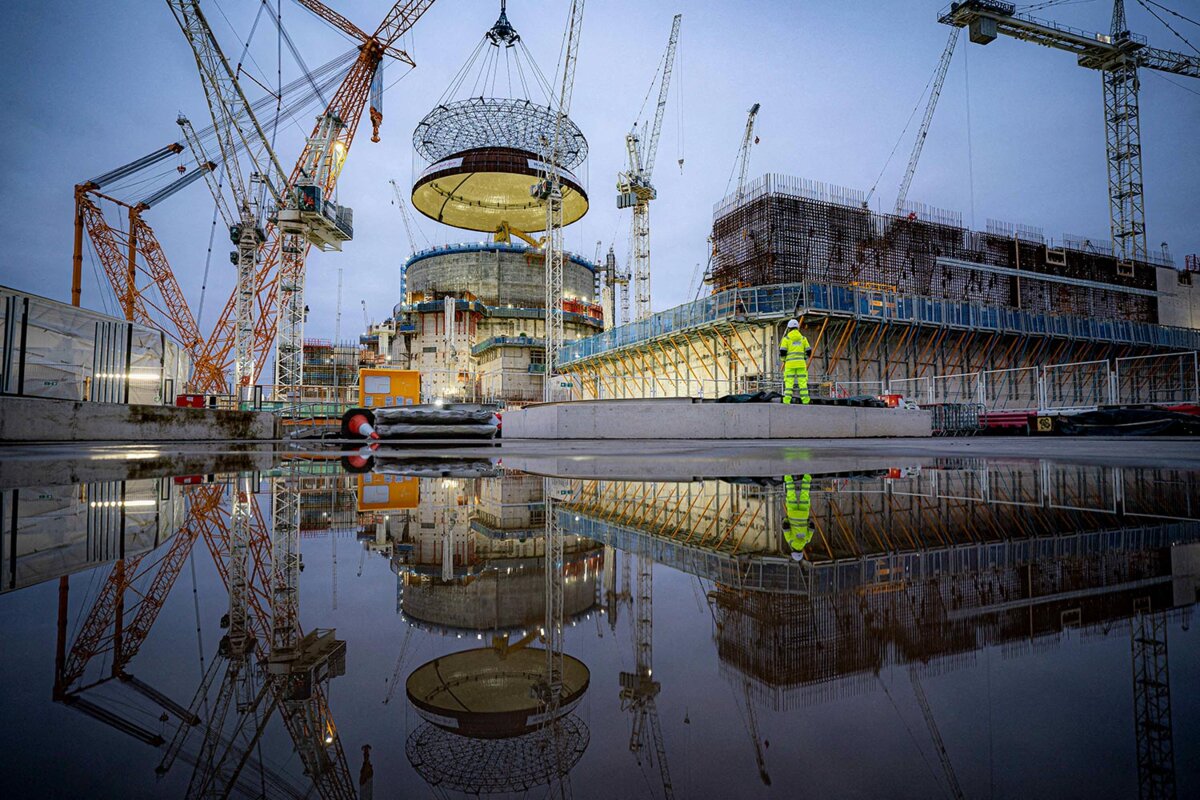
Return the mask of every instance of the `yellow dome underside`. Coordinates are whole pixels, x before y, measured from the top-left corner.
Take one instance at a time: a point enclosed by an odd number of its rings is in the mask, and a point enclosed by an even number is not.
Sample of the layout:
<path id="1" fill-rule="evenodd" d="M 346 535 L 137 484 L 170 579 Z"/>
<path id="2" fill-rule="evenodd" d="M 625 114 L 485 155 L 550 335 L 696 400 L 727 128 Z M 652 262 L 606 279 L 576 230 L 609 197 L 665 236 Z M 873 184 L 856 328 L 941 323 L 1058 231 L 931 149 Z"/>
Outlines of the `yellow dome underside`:
<path id="1" fill-rule="evenodd" d="M 503 223 L 527 232 L 539 232 L 546 229 L 546 212 L 544 203 L 530 196 L 529 189 L 536 181 L 530 175 L 507 172 L 473 172 L 447 175 L 418 183 L 412 194 L 412 206 L 431 219 L 457 228 L 492 233 Z M 585 194 L 564 182 L 563 189 L 563 210 L 564 226 L 583 218 L 588 209 L 588 200 Z"/>

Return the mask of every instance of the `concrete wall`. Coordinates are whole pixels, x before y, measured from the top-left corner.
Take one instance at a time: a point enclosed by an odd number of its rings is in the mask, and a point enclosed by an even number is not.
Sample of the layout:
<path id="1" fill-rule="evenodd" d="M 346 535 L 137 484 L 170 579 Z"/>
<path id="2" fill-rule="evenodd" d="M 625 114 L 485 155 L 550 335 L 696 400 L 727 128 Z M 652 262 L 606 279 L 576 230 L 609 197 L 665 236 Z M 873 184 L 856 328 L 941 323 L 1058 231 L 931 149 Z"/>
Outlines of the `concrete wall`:
<path id="1" fill-rule="evenodd" d="M 770 439 L 901 437 L 926 437 L 931 435 L 931 413 L 917 410 L 786 405 L 777 403 L 741 404 L 698 403 L 687 400 L 659 399 L 654 400 L 601 401 L 543 404 L 506 412 L 503 419 L 503 434 L 506 439 Z"/>
<path id="2" fill-rule="evenodd" d="M 115 404 L 12 397 L 0 397 L 0 442 L 31 442 L 98 441 L 128 443 L 219 440 L 267 440 L 280 438 L 276 416 L 266 412 L 227 411 L 159 406 Z"/>
<path id="3" fill-rule="evenodd" d="M 420 259 L 407 268 L 407 288 L 408 292 L 453 293 L 470 292 L 486 305 L 502 306 L 511 305 L 521 308 L 542 308 L 545 303 L 544 259 L 536 252 L 489 251 L 481 249 L 473 252 L 456 252 Z M 564 295 L 569 299 L 579 299 L 592 302 L 594 294 L 594 278 L 591 270 L 567 258 L 564 265 Z"/>
<path id="4" fill-rule="evenodd" d="M 1196 329 L 1200 329 L 1200 275 L 1189 273 L 1182 273 L 1190 279 L 1190 283 L 1180 283 L 1180 273 L 1177 269 L 1160 267 L 1156 269 L 1157 277 L 1157 289 L 1161 294 L 1158 301 L 1159 324 Z"/>

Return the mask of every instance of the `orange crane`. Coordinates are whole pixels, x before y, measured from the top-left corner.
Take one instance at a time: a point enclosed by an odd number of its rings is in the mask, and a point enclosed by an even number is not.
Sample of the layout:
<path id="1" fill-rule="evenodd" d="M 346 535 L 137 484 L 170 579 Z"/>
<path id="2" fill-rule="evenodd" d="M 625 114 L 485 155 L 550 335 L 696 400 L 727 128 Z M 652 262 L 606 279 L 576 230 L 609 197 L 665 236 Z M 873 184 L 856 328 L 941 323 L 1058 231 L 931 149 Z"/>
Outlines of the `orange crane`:
<path id="1" fill-rule="evenodd" d="M 372 34 L 368 35 L 344 17 L 316 0 L 298 0 L 302 5 L 361 43 L 358 57 L 318 120 L 289 178 L 287 185 L 319 203 L 332 195 L 367 101 L 371 94 L 372 140 L 377 141 L 382 118 L 382 69 L 385 55 L 414 67 L 412 59 L 394 44 L 432 4 L 434 0 L 399 0 Z M 273 344 L 276 351 L 275 384 L 279 395 L 285 396 L 303 381 L 302 350 L 304 303 L 305 256 L 311 244 L 300 232 L 275 223 L 266 226 L 262 260 L 255 275 L 255 319 L 253 348 L 257 376 L 261 374 Z M 223 391 L 236 339 L 236 291 L 228 299 L 213 330 L 195 362 L 194 386 L 198 391 Z"/>
<path id="2" fill-rule="evenodd" d="M 72 266 L 72 304 L 80 306 L 85 242 L 91 244 L 126 319 L 160 329 L 186 349 L 194 363 L 203 348 L 205 340 L 153 230 L 143 214 L 202 177 L 209 177 L 219 166 L 206 158 L 177 165 L 178 175 L 164 182 L 150 170 L 161 169 L 173 157 L 185 155 L 187 148 L 180 140 L 75 186 L 74 232 Z M 259 113 L 275 102 L 281 103 L 281 113 L 293 117 L 334 87 L 357 53 L 351 49 L 283 87 L 278 96 L 268 95 L 253 104 Z M 148 183 L 152 188 L 145 194 L 128 198 L 126 186 L 144 187 Z M 110 222 L 105 215 L 105 206 L 115 207 L 120 213 L 120 222 Z M 197 139 L 207 139 L 216 132 L 211 126 L 197 134 Z"/>
<path id="3" fill-rule="evenodd" d="M 216 168 L 213 162 L 202 163 L 159 190 L 134 203 L 126 202 L 100 192 L 106 186 L 182 152 L 182 144 L 173 143 L 128 164 L 77 185 L 75 189 L 75 202 L 72 281 L 72 304 L 79 307 L 81 295 L 84 232 L 90 237 L 101 264 L 121 306 L 125 319 L 158 328 L 176 341 L 193 356 L 199 352 L 203 337 L 158 241 L 149 225 L 142 218 L 143 213 Z M 128 230 L 122 230 L 108 223 L 99 205 L 100 201 L 110 201 L 127 214 Z M 155 303 L 149 290 L 151 285 L 157 287 L 159 303 Z"/>
<path id="4" fill-rule="evenodd" d="M 194 364 L 193 390 L 211 392 L 225 391 L 236 342 L 238 288 L 234 288 L 209 336 L 202 337 L 157 239 L 141 218 L 141 212 L 216 168 L 212 163 L 203 164 L 164 190 L 135 204 L 100 193 L 100 189 L 183 152 L 183 144 L 176 142 L 111 172 L 77 185 L 72 286 L 72 301 L 78 305 L 81 293 L 84 234 L 90 238 L 127 318 L 160 328 L 187 348 Z M 413 67 L 414 61 L 394 44 L 432 4 L 434 0 L 399 0 L 370 36 L 316 0 L 297 1 L 359 42 L 341 83 L 321 114 L 287 182 L 287 192 L 299 191 L 317 205 L 306 221 L 320 223 L 320 213 L 333 191 L 369 97 L 373 141 L 377 141 L 382 118 L 382 66 L 387 55 Z M 310 245 L 301 226 L 268 223 L 253 283 L 253 382 L 257 381 L 278 334 L 282 339 L 274 382 L 285 386 L 298 385 L 302 379 L 303 286 L 304 258 Z M 350 59 L 342 55 L 284 88 L 283 94 L 300 94 L 302 104 L 330 86 Z M 129 211 L 130 228 L 127 232 L 107 223 L 97 201 L 110 201 Z M 349 237 L 336 229 L 350 227 L 347 220 L 329 221 L 327 249 L 336 249 L 339 241 Z M 163 298 L 158 302 L 151 299 L 152 288 Z M 146 265 L 137 264 L 139 254 Z"/>
<path id="5" fill-rule="evenodd" d="M 115 562 L 69 650 L 67 646 L 67 606 L 69 598 L 69 578 L 60 578 L 57 639 L 53 699 L 83 712 L 115 728 L 155 746 L 163 744 L 161 736 L 99 703 L 90 700 L 85 693 L 114 679 L 133 688 L 180 719 L 193 723 L 195 716 L 131 674 L 128 667 L 148 635 L 195 542 L 207 528 L 221 498 L 221 487 L 201 486 L 188 489 L 191 502 L 190 518 L 165 548 Z M 97 675 L 88 668 L 106 656 L 111 657 L 111 665 Z"/>

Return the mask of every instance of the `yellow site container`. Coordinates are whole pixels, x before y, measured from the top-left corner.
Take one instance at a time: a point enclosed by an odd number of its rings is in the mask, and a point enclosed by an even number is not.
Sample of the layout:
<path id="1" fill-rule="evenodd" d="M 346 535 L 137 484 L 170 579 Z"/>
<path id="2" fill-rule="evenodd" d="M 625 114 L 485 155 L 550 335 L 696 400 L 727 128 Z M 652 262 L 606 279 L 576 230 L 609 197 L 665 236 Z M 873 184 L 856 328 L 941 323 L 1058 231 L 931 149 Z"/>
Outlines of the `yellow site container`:
<path id="1" fill-rule="evenodd" d="M 367 473 L 358 475 L 358 512 L 377 511 L 390 511 L 417 508 L 419 501 L 419 478 L 400 476 L 383 473 Z"/>
<path id="2" fill-rule="evenodd" d="M 420 372 L 413 370 L 378 368 L 362 368 L 360 374 L 359 406 L 366 408 L 381 408 L 420 404 Z"/>

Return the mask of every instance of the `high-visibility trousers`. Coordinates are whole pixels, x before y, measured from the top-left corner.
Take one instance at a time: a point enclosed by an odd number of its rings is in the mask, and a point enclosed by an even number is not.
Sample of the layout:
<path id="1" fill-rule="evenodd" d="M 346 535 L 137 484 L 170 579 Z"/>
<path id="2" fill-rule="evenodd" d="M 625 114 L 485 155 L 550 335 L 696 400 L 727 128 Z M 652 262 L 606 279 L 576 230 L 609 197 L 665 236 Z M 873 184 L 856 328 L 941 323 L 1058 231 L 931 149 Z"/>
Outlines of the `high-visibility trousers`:
<path id="1" fill-rule="evenodd" d="M 785 476 L 785 510 L 788 524 L 784 532 L 785 541 L 793 551 L 802 552 L 814 536 L 809 521 L 811 508 L 810 497 L 811 476 L 805 474 L 798 484 L 794 476 Z"/>
<path id="2" fill-rule="evenodd" d="M 795 402 L 809 404 L 809 392 L 808 385 L 807 364 L 805 360 L 798 361 L 786 361 L 784 367 L 784 395 L 783 402 L 789 404 Z"/>

